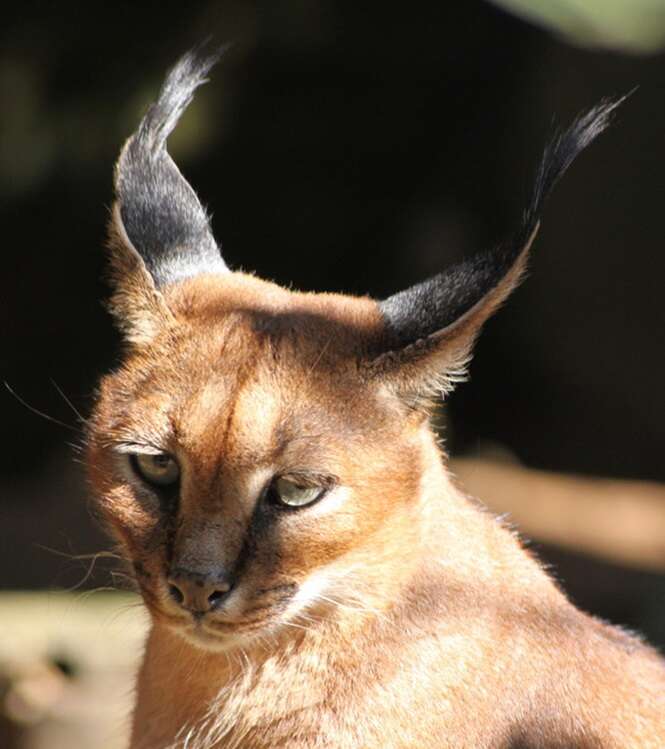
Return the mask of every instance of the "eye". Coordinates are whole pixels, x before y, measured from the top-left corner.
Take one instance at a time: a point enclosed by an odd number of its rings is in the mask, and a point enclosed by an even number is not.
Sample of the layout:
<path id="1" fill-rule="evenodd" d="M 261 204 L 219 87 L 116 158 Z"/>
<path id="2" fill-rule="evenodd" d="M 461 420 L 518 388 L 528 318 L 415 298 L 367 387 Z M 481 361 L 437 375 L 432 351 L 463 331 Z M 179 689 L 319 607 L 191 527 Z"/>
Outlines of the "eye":
<path id="1" fill-rule="evenodd" d="M 297 508 L 304 507 L 312 504 L 322 498 L 327 493 L 327 488 L 319 486 L 300 484 L 296 481 L 291 480 L 281 477 L 273 481 L 268 493 L 269 498 L 275 503 L 290 507 Z"/>
<path id="2" fill-rule="evenodd" d="M 166 487 L 174 485 L 179 479 L 180 475 L 180 469 L 175 459 L 166 453 L 148 454 L 131 454 L 130 461 L 133 469 L 137 475 L 147 483 L 159 487 Z"/>

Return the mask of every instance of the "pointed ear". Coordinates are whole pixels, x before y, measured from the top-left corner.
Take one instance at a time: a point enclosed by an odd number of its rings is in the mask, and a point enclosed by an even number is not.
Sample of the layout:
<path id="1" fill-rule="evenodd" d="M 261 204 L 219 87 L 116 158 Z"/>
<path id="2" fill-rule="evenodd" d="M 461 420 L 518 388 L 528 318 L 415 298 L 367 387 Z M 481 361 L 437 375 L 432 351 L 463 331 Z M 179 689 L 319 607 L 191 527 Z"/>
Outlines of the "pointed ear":
<path id="1" fill-rule="evenodd" d="M 440 274 L 378 303 L 385 326 L 378 354 L 370 361 L 371 373 L 415 402 L 433 395 L 450 391 L 464 376 L 474 341 L 482 325 L 518 284 L 525 270 L 528 254 L 539 227 L 541 211 L 548 195 L 578 154 L 608 126 L 613 112 L 623 99 L 616 101 L 605 101 L 577 119 L 565 132 L 557 134 L 546 149 L 538 171 L 532 196 L 519 230 L 511 240 L 452 267 Z"/>
<path id="2" fill-rule="evenodd" d="M 157 100 L 151 105 L 136 131 L 128 140 L 122 150 L 115 169 L 115 199 L 109 231 L 109 241 L 114 289 L 111 308 L 128 338 L 136 342 L 147 340 L 172 317 L 159 290 L 164 286 L 201 273 L 224 273 L 228 271 L 212 234 L 208 218 L 194 191 L 182 175 L 166 150 L 166 140 L 191 100 L 195 89 L 205 81 L 206 74 L 222 53 L 205 56 L 197 49 L 184 55 L 167 76 Z"/>

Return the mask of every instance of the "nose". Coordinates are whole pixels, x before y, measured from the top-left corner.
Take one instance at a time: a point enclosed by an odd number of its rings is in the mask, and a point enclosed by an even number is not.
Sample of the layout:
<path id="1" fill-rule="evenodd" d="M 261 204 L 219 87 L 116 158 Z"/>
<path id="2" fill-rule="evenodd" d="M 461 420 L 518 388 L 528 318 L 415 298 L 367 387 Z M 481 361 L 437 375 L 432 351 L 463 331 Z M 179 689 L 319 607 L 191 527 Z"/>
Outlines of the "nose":
<path id="1" fill-rule="evenodd" d="M 232 585 L 228 575 L 224 573 L 216 574 L 189 570 L 181 567 L 172 570 L 167 579 L 169 588 L 169 593 L 173 600 L 183 608 L 195 614 L 204 614 L 219 607 L 231 591 Z"/>

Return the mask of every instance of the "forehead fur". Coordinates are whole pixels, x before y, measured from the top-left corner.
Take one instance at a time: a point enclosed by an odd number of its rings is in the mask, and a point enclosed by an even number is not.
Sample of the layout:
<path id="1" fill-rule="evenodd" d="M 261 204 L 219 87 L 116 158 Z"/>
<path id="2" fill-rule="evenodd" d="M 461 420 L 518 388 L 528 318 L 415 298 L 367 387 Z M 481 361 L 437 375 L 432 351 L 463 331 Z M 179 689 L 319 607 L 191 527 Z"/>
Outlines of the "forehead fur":
<path id="1" fill-rule="evenodd" d="M 263 371 L 271 386 L 284 377 L 294 388 L 305 375 L 309 381 L 319 375 L 336 379 L 348 374 L 357 374 L 361 361 L 385 328 L 377 303 L 368 298 L 355 298 L 342 295 L 293 292 L 249 275 L 232 273 L 224 275 L 202 275 L 166 290 L 163 295 L 176 323 L 147 349 L 148 356 L 181 356 L 185 352 L 194 355 L 205 377 L 211 373 L 210 367 L 228 375 L 230 370 L 239 378 Z"/>
<path id="2" fill-rule="evenodd" d="M 288 441 L 309 430 L 343 433 L 371 411 L 377 389 L 363 383 L 361 362 L 384 325 L 375 301 L 330 294 L 297 293 L 248 275 L 232 273 L 221 275 L 201 275 L 162 291 L 174 322 L 149 344 L 130 351 L 122 370 L 113 377 L 105 392 L 112 401 L 107 412 L 113 417 L 107 427 L 153 436 L 159 446 L 177 431 L 178 443 L 200 452 L 207 442 L 217 451 L 232 430 L 236 447 L 245 449 Z M 249 462 L 259 456 L 247 454 Z"/>
<path id="3" fill-rule="evenodd" d="M 167 304 L 177 318 L 200 324 L 210 323 L 223 318 L 230 313 L 243 314 L 254 322 L 254 329 L 276 339 L 296 335 L 304 346 L 317 346 L 326 341 L 337 353 L 353 344 L 373 336 L 384 329 L 384 321 L 377 304 L 374 300 L 337 294 L 306 293 L 290 291 L 270 282 L 242 273 L 230 273 L 225 275 L 201 275 L 164 291 Z"/>

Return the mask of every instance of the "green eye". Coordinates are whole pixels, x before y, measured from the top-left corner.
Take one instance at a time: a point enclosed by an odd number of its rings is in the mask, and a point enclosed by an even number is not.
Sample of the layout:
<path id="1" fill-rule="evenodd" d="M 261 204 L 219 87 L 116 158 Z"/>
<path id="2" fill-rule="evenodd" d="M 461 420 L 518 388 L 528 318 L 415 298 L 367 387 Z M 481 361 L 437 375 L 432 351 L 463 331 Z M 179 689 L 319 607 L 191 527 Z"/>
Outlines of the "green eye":
<path id="1" fill-rule="evenodd" d="M 277 502 L 287 506 L 297 508 L 306 506 L 312 504 L 324 496 L 327 489 L 320 486 L 308 486 L 280 477 L 275 480 L 271 488 L 271 494 Z"/>
<path id="2" fill-rule="evenodd" d="M 174 484 L 179 480 L 180 474 L 180 470 L 176 460 L 166 453 L 150 454 L 133 454 L 130 459 L 133 468 L 136 474 L 147 483 L 155 486 L 164 487 L 170 486 Z"/>

